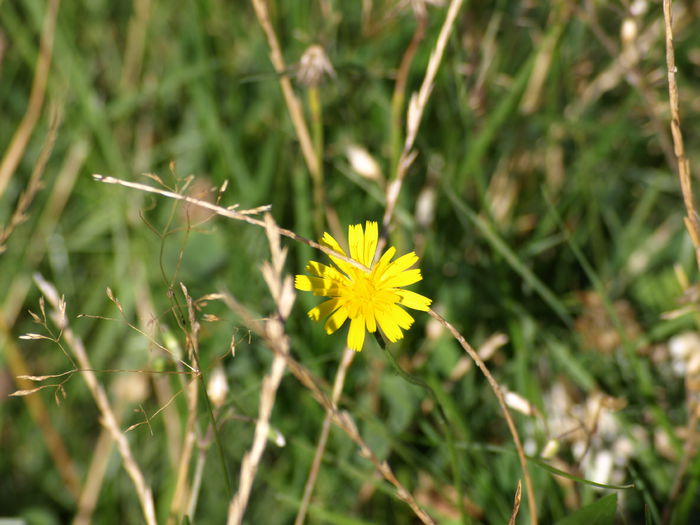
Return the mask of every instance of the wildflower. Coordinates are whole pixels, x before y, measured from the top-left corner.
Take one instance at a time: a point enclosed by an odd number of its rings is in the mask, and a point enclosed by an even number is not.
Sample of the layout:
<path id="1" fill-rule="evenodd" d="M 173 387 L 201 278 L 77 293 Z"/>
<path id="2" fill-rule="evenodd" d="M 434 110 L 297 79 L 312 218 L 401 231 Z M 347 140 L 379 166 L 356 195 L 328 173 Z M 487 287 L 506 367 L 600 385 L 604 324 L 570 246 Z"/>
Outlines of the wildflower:
<path id="1" fill-rule="evenodd" d="M 325 296 L 330 298 L 309 311 L 308 316 L 315 321 L 328 317 L 324 327 L 328 334 L 335 332 L 350 318 L 350 324 L 347 341 L 349 347 L 357 351 L 362 350 L 366 330 L 373 334 L 379 328 L 389 341 L 394 342 L 403 338 L 402 330 L 408 330 L 415 320 L 401 306 L 428 312 L 431 299 L 402 288 L 422 280 L 420 269 L 410 269 L 419 259 L 413 251 L 391 262 L 397 250 L 392 246 L 374 263 L 378 239 L 378 222 L 366 221 L 364 232 L 361 224 L 349 225 L 350 258 L 367 267 L 368 271 L 358 268 L 347 262 L 336 257 L 329 257 L 338 268 L 311 261 L 307 264 L 306 269 L 312 276 L 296 275 L 295 286 L 299 290 L 310 291 L 317 296 Z M 324 233 L 321 244 L 341 254 L 346 255 L 337 242 L 330 234 Z"/>

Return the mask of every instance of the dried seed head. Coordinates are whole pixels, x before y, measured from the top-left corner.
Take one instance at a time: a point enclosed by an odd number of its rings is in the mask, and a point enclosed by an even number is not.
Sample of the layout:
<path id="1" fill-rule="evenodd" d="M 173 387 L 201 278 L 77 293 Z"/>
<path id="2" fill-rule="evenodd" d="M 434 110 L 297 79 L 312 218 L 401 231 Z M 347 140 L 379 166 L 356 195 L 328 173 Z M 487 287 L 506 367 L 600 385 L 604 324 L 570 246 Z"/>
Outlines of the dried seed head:
<path id="1" fill-rule="evenodd" d="M 315 87 L 319 85 L 323 79 L 324 75 L 335 78 L 335 72 L 331 63 L 324 50 L 320 45 L 314 44 L 305 51 L 300 60 L 297 67 L 298 79 L 301 84 L 307 87 Z"/>

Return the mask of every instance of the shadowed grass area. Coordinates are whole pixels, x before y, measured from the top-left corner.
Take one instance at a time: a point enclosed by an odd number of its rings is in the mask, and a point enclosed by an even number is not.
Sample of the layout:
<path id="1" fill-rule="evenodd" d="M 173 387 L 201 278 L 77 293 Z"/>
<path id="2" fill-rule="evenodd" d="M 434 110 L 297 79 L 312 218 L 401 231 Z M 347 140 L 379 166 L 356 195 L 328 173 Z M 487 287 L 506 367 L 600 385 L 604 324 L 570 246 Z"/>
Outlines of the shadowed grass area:
<path id="1" fill-rule="evenodd" d="M 388 348 L 405 375 L 396 372 L 385 351 L 369 336 L 334 393 L 348 328 L 329 336 L 305 314 L 321 300 L 300 292 L 279 334 L 269 327 L 287 307 L 283 276 L 303 273 L 308 260 L 327 262 L 326 254 L 282 236 L 286 259 L 262 229 L 174 199 L 92 179 L 95 173 L 167 190 L 241 211 L 267 205 L 278 226 L 315 241 L 326 231 L 345 244 L 348 225 L 379 221 L 395 205 L 387 240 L 399 255 L 416 250 L 423 279 L 411 289 L 433 299 L 432 307 L 469 340 L 502 389 L 527 455 L 539 523 L 590 523 L 591 512 L 609 516 L 615 492 L 618 518 L 628 523 L 688 523 L 698 511 L 696 436 L 700 366 L 695 251 L 683 221 L 685 212 L 670 129 L 663 12 L 657 3 L 467 2 L 450 25 L 442 58 L 432 54 L 450 7 L 413 2 L 264 2 L 287 69 L 277 72 L 254 2 L 0 1 L 0 162 L 18 159 L 0 192 L 0 372 L 0 515 L 36 523 L 140 523 L 145 505 L 84 374 L 75 371 L 72 335 L 80 339 L 121 431 L 127 444 L 152 496 L 157 523 L 219 523 L 226 519 L 232 497 L 252 475 L 246 523 L 294 523 L 325 423 L 329 428 L 306 518 L 309 523 L 410 523 L 421 515 L 396 491 L 399 486 L 437 523 L 507 523 L 519 481 L 524 484 L 517 524 L 533 520 L 523 470 L 497 398 L 468 354 L 437 320 L 414 310 L 415 325 Z M 691 167 L 698 166 L 699 35 L 695 6 L 677 2 L 673 28 L 685 150 Z M 413 120 L 408 109 L 432 58 L 439 65 L 412 149 L 401 150 Z M 289 79 L 320 168 L 313 173 L 279 82 Z M 305 80 L 305 51 L 318 43 L 334 68 L 317 84 Z M 52 319 L 52 307 L 33 279 L 37 272 L 66 299 L 65 321 Z M 266 379 L 282 347 L 292 356 L 278 387 Z M 264 395 L 270 395 L 269 434 L 256 437 Z M 243 462 L 253 443 L 266 443 L 254 469 Z M 50 60 L 44 90 L 35 80 L 42 61 Z M 53 37 L 47 41 L 50 6 L 57 7 Z M 202 387 L 215 376 L 226 380 L 223 390 Z M 260 267 L 271 258 L 279 262 L 264 279 Z M 397 174 L 405 176 L 398 196 L 390 191 Z M 29 130 L 24 147 L 16 138 L 23 125 Z M 53 384 L 25 397 L 9 394 Z M 70 373 L 40 381 L 19 377 Z M 402 174 L 402 163 L 412 150 L 417 155 Z"/>

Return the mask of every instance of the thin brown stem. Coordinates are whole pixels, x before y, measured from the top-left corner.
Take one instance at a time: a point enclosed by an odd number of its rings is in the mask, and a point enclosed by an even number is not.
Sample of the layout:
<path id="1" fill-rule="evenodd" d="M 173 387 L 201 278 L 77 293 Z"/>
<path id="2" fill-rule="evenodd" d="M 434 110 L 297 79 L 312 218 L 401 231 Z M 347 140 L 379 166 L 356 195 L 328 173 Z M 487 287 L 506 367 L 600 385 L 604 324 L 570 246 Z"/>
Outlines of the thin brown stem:
<path id="1" fill-rule="evenodd" d="M 532 525 L 536 525 L 538 521 L 537 516 L 536 500 L 524 450 L 517 429 L 508 409 L 501 389 L 499 385 L 493 377 L 486 365 L 479 355 L 453 325 L 446 320 L 439 314 L 431 309 L 428 313 L 448 330 L 460 344 L 484 375 L 497 399 L 513 439 L 523 472 L 524 479 L 527 492 L 530 521 Z"/>
<path id="2" fill-rule="evenodd" d="M 690 165 L 685 153 L 680 114 L 678 89 L 676 79 L 676 67 L 673 41 L 672 0 L 663 0 L 663 7 L 666 41 L 666 51 L 667 73 L 669 92 L 669 102 L 671 114 L 671 130 L 678 167 L 678 172 L 686 213 L 684 220 L 695 250 L 697 264 L 700 269 L 700 222 L 693 195 Z M 695 444 L 697 440 L 697 407 L 688 399 L 688 409 L 690 413 L 687 429 L 688 429 L 682 458 L 679 464 L 663 516 L 663 523 L 669 523 L 672 506 L 680 493 L 682 486 L 682 481 L 696 449 Z"/>

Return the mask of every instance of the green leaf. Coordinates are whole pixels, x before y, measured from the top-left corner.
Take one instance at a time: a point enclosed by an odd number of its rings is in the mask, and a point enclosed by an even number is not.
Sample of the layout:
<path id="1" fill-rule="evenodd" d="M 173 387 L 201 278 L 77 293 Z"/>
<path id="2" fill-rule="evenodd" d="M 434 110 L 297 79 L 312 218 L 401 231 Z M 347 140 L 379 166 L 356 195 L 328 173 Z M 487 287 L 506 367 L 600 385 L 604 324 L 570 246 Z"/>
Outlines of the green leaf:
<path id="1" fill-rule="evenodd" d="M 558 521 L 556 525 L 609 525 L 614 523 L 617 504 L 617 493 L 612 493 L 580 509 L 562 520 Z"/>

